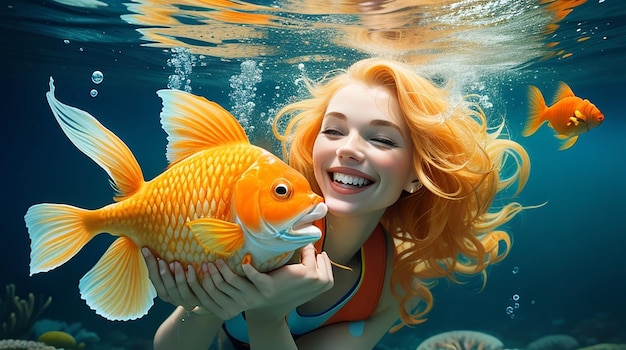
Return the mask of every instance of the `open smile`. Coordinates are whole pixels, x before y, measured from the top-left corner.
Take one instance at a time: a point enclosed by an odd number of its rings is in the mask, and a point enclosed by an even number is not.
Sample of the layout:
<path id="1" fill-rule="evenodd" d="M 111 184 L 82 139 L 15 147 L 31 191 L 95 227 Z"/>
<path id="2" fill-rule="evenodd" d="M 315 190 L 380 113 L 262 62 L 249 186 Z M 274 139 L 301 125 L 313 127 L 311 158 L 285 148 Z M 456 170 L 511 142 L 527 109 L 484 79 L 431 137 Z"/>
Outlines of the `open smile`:
<path id="1" fill-rule="evenodd" d="M 334 183 L 345 186 L 351 187 L 355 187 L 359 188 L 366 187 L 374 182 L 366 178 L 357 176 L 351 175 L 335 172 L 329 174 L 330 175 Z"/>
<path id="2" fill-rule="evenodd" d="M 345 167 L 335 167 L 327 169 L 327 173 L 330 181 L 330 188 L 337 193 L 347 195 L 357 194 L 369 188 L 376 183 L 376 179 L 369 175 L 353 168 Z"/>

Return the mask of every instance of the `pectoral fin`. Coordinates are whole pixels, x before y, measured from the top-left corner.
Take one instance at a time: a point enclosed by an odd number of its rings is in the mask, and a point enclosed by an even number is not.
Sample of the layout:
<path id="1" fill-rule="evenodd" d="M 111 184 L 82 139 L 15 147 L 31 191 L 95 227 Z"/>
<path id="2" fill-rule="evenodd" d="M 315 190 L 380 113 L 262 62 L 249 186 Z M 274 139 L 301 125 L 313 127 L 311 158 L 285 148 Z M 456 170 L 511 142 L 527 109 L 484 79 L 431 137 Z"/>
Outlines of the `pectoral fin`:
<path id="1" fill-rule="evenodd" d="M 569 148 L 573 146 L 577 140 L 578 139 L 578 135 L 574 135 L 576 136 L 568 137 L 558 137 L 563 140 L 561 147 L 558 149 L 561 150 L 561 151 Z"/>
<path id="2" fill-rule="evenodd" d="M 570 117 L 569 120 L 566 125 L 568 126 L 568 127 L 573 125 L 574 126 L 578 126 L 579 122 L 579 119 L 576 117 Z"/>
<path id="3" fill-rule="evenodd" d="M 231 222 L 209 218 L 203 218 L 188 222 L 187 225 L 193 234 L 206 249 L 218 255 L 225 256 L 230 256 L 243 246 L 244 240 L 244 235 L 240 225 Z"/>
<path id="4" fill-rule="evenodd" d="M 586 122 L 587 116 L 584 114 L 579 110 L 575 110 L 574 113 L 575 117 L 580 121 Z"/>

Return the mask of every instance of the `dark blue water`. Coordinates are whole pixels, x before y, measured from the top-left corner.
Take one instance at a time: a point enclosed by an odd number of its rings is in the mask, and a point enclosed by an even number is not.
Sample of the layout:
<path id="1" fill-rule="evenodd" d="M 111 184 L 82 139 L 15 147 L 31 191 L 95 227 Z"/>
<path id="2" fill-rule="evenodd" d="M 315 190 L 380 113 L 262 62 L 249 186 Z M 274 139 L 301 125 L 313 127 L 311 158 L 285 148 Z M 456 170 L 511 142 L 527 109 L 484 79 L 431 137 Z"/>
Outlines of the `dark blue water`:
<path id="1" fill-rule="evenodd" d="M 626 72 L 626 5 L 620 0 L 590 1 L 576 9 L 562 21 L 556 34 L 543 36 L 544 41 L 560 40 L 563 49 L 574 54 L 569 57 L 537 58 L 516 67 L 480 71 L 466 84 L 466 74 L 455 77 L 467 93 L 476 92 L 488 97 L 491 107 L 486 110 L 494 118 L 505 115 L 510 136 L 528 149 L 532 163 L 531 179 L 518 199 L 527 206 L 548 202 L 541 208 L 525 211 L 506 226 L 513 236 L 513 248 L 506 260 L 490 268 L 486 287 L 481 291 L 481 281 L 478 277 L 461 286 L 443 280 L 434 288 L 435 306 L 426 323 L 385 338 L 379 348 L 414 349 L 426 336 L 450 330 L 467 329 L 482 331 L 499 337 L 508 348 L 519 348 L 546 334 L 570 334 L 584 346 L 603 342 L 626 343 L 626 307 L 625 296 L 626 208 L 626 118 L 624 111 Z M 55 77 L 58 100 L 88 111 L 126 142 L 141 164 L 146 180 L 156 176 L 167 164 L 164 156 L 166 141 L 158 119 L 161 102 L 154 92 L 167 86 L 176 70 L 166 63 L 173 53 L 160 48 L 146 47 L 135 27 L 119 19 L 127 9 L 116 3 L 105 9 L 85 9 L 52 2 L 30 1 L 10 4 L 6 0 L 1 8 L 3 61 L 0 71 L 4 128 L 0 140 L 4 155 L 1 175 L 3 208 L 0 222 L 3 241 L 0 245 L 0 287 L 13 282 L 19 295 L 52 296 L 53 301 L 41 318 L 81 323 L 84 328 L 102 336 L 101 348 L 110 348 L 113 332 L 129 337 L 115 345 L 119 348 L 147 348 L 154 331 L 173 308 L 158 300 L 147 316 L 132 322 L 110 322 L 94 314 L 79 297 L 78 280 L 91 268 L 113 239 L 103 234 L 88 244 L 75 258 L 53 271 L 29 277 L 29 238 L 22 218 L 30 205 L 41 202 L 62 202 L 93 209 L 111 202 L 112 193 L 105 172 L 73 146 L 58 127 L 44 99 L 50 75 Z M 233 110 L 240 101 L 232 101 L 229 78 L 242 72 L 240 63 L 248 58 L 264 67 L 261 82 L 256 85 L 256 115 L 265 117 L 275 108 L 297 94 L 298 62 L 272 60 L 256 57 L 227 59 L 203 56 L 190 74 L 192 90 Z M 588 98 L 603 111 L 606 121 L 599 127 L 581 136 L 573 148 L 558 152 L 559 142 L 545 125 L 529 139 L 520 135 L 527 113 L 527 85 L 537 85 L 550 101 L 559 80 L 566 81 L 578 96 Z M 305 63 L 309 74 L 316 78 L 327 69 L 345 66 L 368 53 L 352 51 L 353 56 L 332 62 Z M 97 86 L 89 79 L 96 68 L 104 73 L 104 81 Z M 260 126 L 251 138 L 260 142 L 271 140 Z M 577 42 L 581 31 L 588 31 L 591 39 Z M 89 95 L 94 87 L 99 92 L 95 98 Z M 518 50 L 526 50 L 521 36 Z M 512 316 L 505 311 L 510 306 L 515 307 Z M 455 56 L 452 47 L 446 57 Z M 458 70 L 474 68 L 457 65 Z"/>

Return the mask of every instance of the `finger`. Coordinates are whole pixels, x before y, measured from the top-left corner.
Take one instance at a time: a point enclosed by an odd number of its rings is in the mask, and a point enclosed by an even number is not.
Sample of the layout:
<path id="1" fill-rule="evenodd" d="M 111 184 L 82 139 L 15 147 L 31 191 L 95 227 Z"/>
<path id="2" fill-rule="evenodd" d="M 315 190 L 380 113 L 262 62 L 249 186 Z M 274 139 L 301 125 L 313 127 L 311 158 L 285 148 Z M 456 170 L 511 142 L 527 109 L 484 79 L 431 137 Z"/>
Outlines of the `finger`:
<path id="1" fill-rule="evenodd" d="M 155 286 L 160 297 L 169 302 L 175 303 L 173 296 L 169 291 L 175 291 L 176 287 L 176 284 L 172 273 L 164 260 L 158 259 L 157 261 L 158 275 L 158 279 L 162 282 Z"/>
<path id="2" fill-rule="evenodd" d="M 203 276 L 203 282 L 201 283 L 199 282 L 198 277 L 194 269 L 190 266 L 188 266 L 188 282 L 191 290 L 198 300 L 199 304 L 210 310 L 214 309 L 215 303 L 207 293 L 207 288 L 211 290 L 216 288 L 212 284 L 210 277 L 206 271 L 204 271 L 204 265 L 203 268 L 204 273 Z"/>
<path id="3" fill-rule="evenodd" d="M 221 262 L 222 263 L 217 262 L 214 264 L 209 262 L 209 270 L 211 278 L 214 284 L 220 291 L 226 295 L 231 298 L 236 298 L 240 296 L 236 288 L 229 284 L 222 273 L 217 264 L 222 264 L 221 269 L 225 271 L 227 270 L 230 271 L 229 267 L 224 267 L 225 263 Z"/>
<path id="4" fill-rule="evenodd" d="M 203 300 L 206 304 L 204 306 L 216 315 L 224 320 L 228 319 L 241 312 L 244 308 L 240 305 L 243 301 L 240 295 L 233 297 L 222 290 L 235 290 L 230 286 L 224 286 L 227 285 L 217 267 L 212 263 L 208 263 L 207 266 L 208 276 L 205 277 L 205 282 L 203 285 L 207 291 L 209 297 L 207 300 Z"/>
<path id="5" fill-rule="evenodd" d="M 265 274 L 261 273 L 250 264 L 249 263 L 247 264 L 243 264 L 242 267 L 243 271 L 246 276 L 254 285 L 258 287 L 263 286 L 267 284 L 271 278 Z"/>
<path id="6" fill-rule="evenodd" d="M 238 291 L 241 292 L 248 290 L 251 286 L 250 281 L 238 275 L 232 271 L 228 264 L 221 260 L 216 261 L 216 265 L 219 271 L 223 278 L 227 283 Z"/>
<path id="7" fill-rule="evenodd" d="M 330 289 L 334 283 L 334 276 L 332 270 L 332 265 L 328 256 L 326 252 L 323 252 L 317 256 L 318 267 L 320 271 L 320 275 L 323 279 L 327 281 L 326 289 Z"/>
<path id="8" fill-rule="evenodd" d="M 314 265 L 316 262 L 316 256 L 317 254 L 315 248 L 312 244 L 307 244 L 306 246 L 302 248 L 301 253 L 301 261 L 303 265 L 308 266 Z"/>
<path id="9" fill-rule="evenodd" d="M 159 293 L 165 291 L 161 277 L 159 272 L 159 268 L 157 260 L 148 248 L 144 247 L 141 250 L 144 257 L 149 274 L 149 277 L 155 287 Z"/>
<path id="10" fill-rule="evenodd" d="M 172 296 L 174 300 L 178 302 L 178 304 L 184 307 L 188 310 L 190 310 L 194 307 L 199 304 L 199 301 L 191 291 L 187 281 L 187 277 L 181 263 L 175 262 L 169 265 L 172 270 L 173 270 L 175 283 L 175 289 L 168 289 L 173 296 Z"/>

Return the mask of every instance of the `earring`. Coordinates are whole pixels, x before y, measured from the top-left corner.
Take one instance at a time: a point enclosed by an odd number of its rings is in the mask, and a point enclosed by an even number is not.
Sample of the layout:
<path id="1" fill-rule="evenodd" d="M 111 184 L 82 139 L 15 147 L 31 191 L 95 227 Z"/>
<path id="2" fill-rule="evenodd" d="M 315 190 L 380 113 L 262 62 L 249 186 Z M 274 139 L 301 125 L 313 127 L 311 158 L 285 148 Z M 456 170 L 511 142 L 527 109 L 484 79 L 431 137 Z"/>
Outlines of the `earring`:
<path id="1" fill-rule="evenodd" d="M 408 192 L 411 194 L 415 193 L 423 187 L 423 184 L 418 180 L 414 180 L 413 182 L 412 180 L 411 186 Z"/>

